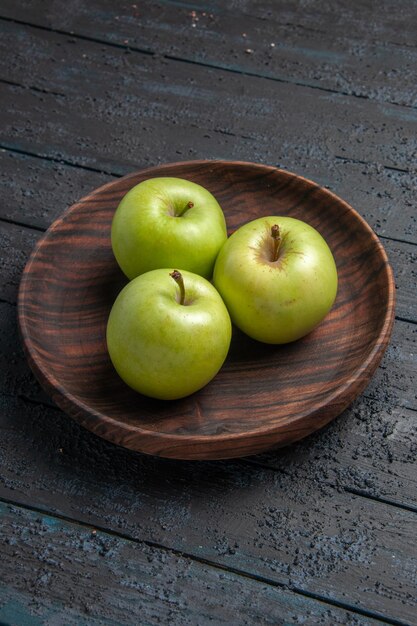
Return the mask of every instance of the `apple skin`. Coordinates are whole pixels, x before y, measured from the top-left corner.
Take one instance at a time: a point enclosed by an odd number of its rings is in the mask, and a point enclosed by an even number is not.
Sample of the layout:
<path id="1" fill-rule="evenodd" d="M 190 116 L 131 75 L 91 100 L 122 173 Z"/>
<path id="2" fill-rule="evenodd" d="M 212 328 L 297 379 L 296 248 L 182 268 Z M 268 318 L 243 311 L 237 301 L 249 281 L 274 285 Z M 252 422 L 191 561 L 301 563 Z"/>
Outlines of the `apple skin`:
<path id="1" fill-rule="evenodd" d="M 217 373 L 227 356 L 231 339 L 231 323 L 229 314 L 220 296 L 212 284 L 202 277 L 186 271 L 181 271 L 185 288 L 185 304 L 180 304 L 180 287 L 170 275 L 171 270 L 163 268 L 151 271 L 136 278 L 125 286 L 118 296 L 111 310 L 107 326 L 107 345 L 111 360 L 120 377 L 131 387 L 144 395 L 163 400 L 171 400 L 187 396 L 205 386 Z"/>
<path id="2" fill-rule="evenodd" d="M 186 180 L 170 177 L 160 177 L 145 180 L 132 188 L 122 199 L 114 215 L 111 231 L 112 248 L 117 261 L 123 272 L 130 279 L 153 269 L 169 267 L 178 267 L 211 279 L 215 259 L 227 236 L 225 219 L 222 209 L 212 194 L 200 185 Z"/>
<path id="3" fill-rule="evenodd" d="M 216 261 L 213 280 L 229 311 L 233 323 L 252 338 L 265 343 L 278 344 L 292 342 L 306 335 L 322 321 L 333 305 L 337 291 L 338 278 L 334 258 L 326 242 L 314 228 L 299 220 L 290 217 L 266 216 L 249 222 L 233 233 L 221 249 Z M 276 223 L 279 227 L 281 239 L 277 261 L 272 261 L 274 241 L 270 230 Z"/>

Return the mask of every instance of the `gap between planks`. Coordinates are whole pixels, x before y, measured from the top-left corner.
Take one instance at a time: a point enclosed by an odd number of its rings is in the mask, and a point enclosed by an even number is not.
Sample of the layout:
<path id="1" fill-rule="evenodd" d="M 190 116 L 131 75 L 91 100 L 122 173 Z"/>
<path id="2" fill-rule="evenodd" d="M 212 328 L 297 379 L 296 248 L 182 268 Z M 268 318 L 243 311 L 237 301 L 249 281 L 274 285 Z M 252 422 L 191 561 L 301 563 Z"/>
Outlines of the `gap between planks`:
<path id="1" fill-rule="evenodd" d="M 23 155 L 64 165 L 97 173 L 104 174 L 118 178 L 122 177 L 125 174 L 112 172 L 107 170 L 81 164 L 69 160 L 29 151 L 10 146 L 10 145 L 0 143 L 0 151 L 5 152 L 9 152 Z M 20 84 L 19 87 L 24 88 Z M 3 82 L 0 78 L 0 83 Z"/>
<path id="2" fill-rule="evenodd" d="M 226 565 L 174 548 L 152 541 L 132 537 L 119 531 L 115 531 L 100 525 L 92 525 L 56 512 L 51 512 L 43 508 L 25 504 L 0 497 L 0 502 L 12 507 L 16 507 L 36 513 L 58 519 L 85 529 L 97 530 L 106 535 L 137 544 L 145 545 L 151 548 L 158 549 L 195 562 L 248 579 L 277 588 L 285 589 L 301 596 L 318 601 L 329 606 L 336 607 L 392 626 L 410 626 L 405 622 L 390 618 L 378 612 L 366 610 L 351 604 L 332 599 L 313 592 L 308 591 L 296 586 L 278 582 L 265 576 L 254 574 L 248 571 Z"/>
<path id="3" fill-rule="evenodd" d="M 373 98 L 367 95 L 351 93 L 341 90 L 323 87 L 307 81 L 300 81 L 292 80 L 267 73 L 231 67 L 225 64 L 200 61 L 179 56 L 167 54 L 162 54 L 161 57 L 173 62 L 185 63 L 244 76 L 248 76 L 280 83 L 291 84 L 296 86 L 349 97 L 363 99 L 373 102 Z M 73 31 L 68 31 L 39 25 L 14 18 L 5 17 L 0 15 L 0 20 L 25 26 L 53 33 L 116 48 L 150 56 L 155 56 L 157 52 L 148 48 L 143 48 L 111 42 L 107 40 L 90 36 L 78 34 Z M 399 103 L 395 101 L 387 100 L 386 103 L 395 106 L 417 110 L 416 106 Z M 65 94 L 56 94 L 61 96 Z"/>
<path id="4" fill-rule="evenodd" d="M 370 494 L 364 490 L 353 488 L 346 486 L 339 487 L 345 492 L 365 499 L 374 501 L 380 504 L 386 505 L 405 510 L 412 513 L 417 513 L 417 506 L 414 506 L 400 503 L 393 500 Z M 237 461 L 243 464 L 255 466 L 266 470 L 273 471 L 289 476 L 290 474 L 281 468 L 276 468 L 264 462 L 258 461 L 255 459 L 246 458 L 244 459 L 237 459 Z M 338 488 L 333 482 L 326 480 L 322 480 L 321 483 L 334 488 Z M 304 476 L 303 480 L 306 482 L 314 482 L 314 480 Z M 363 396 L 367 397 L 364 392 Z"/>
<path id="5" fill-rule="evenodd" d="M 351 157 L 346 157 L 339 155 L 334 155 L 334 159 L 347 163 L 351 163 L 363 165 L 367 165 L 371 164 L 371 162 L 359 159 L 355 159 Z M 393 166 L 382 165 L 383 169 L 397 172 L 411 174 L 410 170 Z"/>
<path id="6" fill-rule="evenodd" d="M 58 163 L 85 170 L 105 174 L 119 178 L 123 176 L 124 174 L 84 165 L 77 162 L 34 152 L 23 149 L 17 148 L 8 144 L 0 143 L 0 151 L 6 152 L 10 152 Z M 340 160 L 346 163 L 365 165 L 374 165 L 374 161 L 367 161 L 334 155 L 334 159 L 338 161 Z M 383 170 L 392 171 L 408 174 L 412 174 L 410 170 L 386 165 L 382 165 Z M 213 132 L 217 132 L 219 133 L 235 137 L 238 135 L 219 129 L 213 129 Z M 22 89 L 32 89 L 16 83 L 12 84 Z M 251 137 L 245 136 L 241 137 L 245 139 L 252 139 Z M 0 79 L 0 83 L 7 82 Z M 409 243 L 411 242 L 405 241 L 403 243 Z"/>

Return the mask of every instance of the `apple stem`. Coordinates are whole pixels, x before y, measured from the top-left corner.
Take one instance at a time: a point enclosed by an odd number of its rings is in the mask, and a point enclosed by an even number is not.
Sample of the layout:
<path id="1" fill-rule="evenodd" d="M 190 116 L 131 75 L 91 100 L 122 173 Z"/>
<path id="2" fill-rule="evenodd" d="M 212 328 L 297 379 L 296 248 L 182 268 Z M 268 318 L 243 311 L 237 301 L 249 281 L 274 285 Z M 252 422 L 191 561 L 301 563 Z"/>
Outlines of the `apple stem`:
<path id="1" fill-rule="evenodd" d="M 179 304 L 184 305 L 185 301 L 185 292 L 184 281 L 182 275 L 178 270 L 174 270 L 170 275 L 175 281 L 178 285 L 180 290 L 180 299 Z"/>
<path id="2" fill-rule="evenodd" d="M 194 205 L 195 204 L 191 201 L 189 201 L 186 206 L 186 208 L 192 208 Z"/>
<path id="3" fill-rule="evenodd" d="M 271 236 L 273 239 L 273 249 L 272 262 L 274 262 L 278 260 L 278 256 L 281 242 L 280 227 L 276 224 L 271 227 Z"/>

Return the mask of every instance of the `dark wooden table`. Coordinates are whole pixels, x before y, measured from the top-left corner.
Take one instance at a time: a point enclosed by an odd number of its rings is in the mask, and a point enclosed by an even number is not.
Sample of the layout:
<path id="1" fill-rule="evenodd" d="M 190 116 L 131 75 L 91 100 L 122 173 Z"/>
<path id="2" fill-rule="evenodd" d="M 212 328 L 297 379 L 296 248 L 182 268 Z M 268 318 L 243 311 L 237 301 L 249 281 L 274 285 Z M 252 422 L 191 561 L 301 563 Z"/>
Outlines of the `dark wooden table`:
<path id="1" fill-rule="evenodd" d="M 235 0 L 133 2 L 0 0 L 1 181 L 0 222 L 1 496 L 0 623 L 17 625 L 162 624 L 417 624 L 416 357 L 416 321 L 417 5 L 415 1 Z M 396 319 L 391 345 L 366 392 L 328 428 L 289 448 L 247 459 L 217 462 L 174 462 L 128 452 L 90 434 L 57 409 L 41 390 L 24 360 L 17 332 L 16 297 L 21 273 L 32 247 L 52 221 L 73 202 L 101 184 L 148 165 L 201 158 L 244 160 L 275 165 L 313 179 L 343 197 L 358 210 L 380 237 L 393 266 L 398 289 Z"/>

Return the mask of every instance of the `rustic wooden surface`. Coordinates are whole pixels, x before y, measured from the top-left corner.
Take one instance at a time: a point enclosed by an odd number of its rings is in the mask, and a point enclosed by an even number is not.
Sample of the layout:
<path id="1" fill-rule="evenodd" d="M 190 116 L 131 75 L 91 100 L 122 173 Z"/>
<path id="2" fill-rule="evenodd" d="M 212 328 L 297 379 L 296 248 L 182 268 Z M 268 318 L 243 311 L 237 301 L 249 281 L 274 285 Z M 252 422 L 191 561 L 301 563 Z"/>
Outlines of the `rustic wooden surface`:
<path id="1" fill-rule="evenodd" d="M 2 538 L 0 621 L 6 624 L 186 623 L 416 624 L 416 462 L 417 442 L 416 419 L 416 207 L 417 105 L 416 74 L 417 8 L 413 0 L 352 3 L 344 0 L 335 8 L 323 0 L 311 2 L 259 0 L 199 3 L 169 1 L 130 3 L 2 0 L 0 4 L 0 97 L 2 101 L 0 235 L 3 253 L 0 265 L 0 390 Z M 17 287 L 28 255 L 46 227 L 69 205 L 98 186 L 144 166 L 199 157 L 254 161 L 279 166 L 326 185 L 354 206 L 379 235 L 393 266 L 397 287 L 397 312 L 392 341 L 380 366 L 362 396 L 326 429 L 286 449 L 245 460 L 189 463 L 147 457 L 117 447 L 90 434 L 58 410 L 40 388 L 28 368 L 17 337 L 16 308 Z"/>

